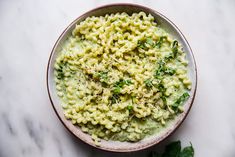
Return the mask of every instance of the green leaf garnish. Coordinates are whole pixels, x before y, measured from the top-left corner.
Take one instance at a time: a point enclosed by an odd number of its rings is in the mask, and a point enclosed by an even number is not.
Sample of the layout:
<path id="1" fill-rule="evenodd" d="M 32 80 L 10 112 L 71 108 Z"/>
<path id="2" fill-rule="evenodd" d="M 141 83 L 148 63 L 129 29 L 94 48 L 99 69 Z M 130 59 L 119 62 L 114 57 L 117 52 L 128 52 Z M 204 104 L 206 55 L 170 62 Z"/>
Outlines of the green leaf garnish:
<path id="1" fill-rule="evenodd" d="M 187 147 L 184 148 L 181 152 L 179 156 L 180 157 L 193 157 L 194 155 L 194 149 L 191 143 L 190 142 L 191 145 Z"/>
<path id="2" fill-rule="evenodd" d="M 137 47 L 142 49 L 146 49 L 147 48 L 144 41 L 140 41 L 140 39 L 137 44 Z"/>
<path id="3" fill-rule="evenodd" d="M 148 89 L 151 89 L 153 86 L 152 80 L 150 79 L 148 79 L 144 81 L 145 85 Z"/>
<path id="4" fill-rule="evenodd" d="M 166 87 L 165 89 L 163 82 L 162 84 L 162 80 L 156 87 L 159 91 L 160 93 L 161 91 L 161 97 L 160 97 L 165 105 L 167 105 L 167 102 L 165 94 L 166 90 Z"/>
<path id="5" fill-rule="evenodd" d="M 176 101 L 172 106 L 177 107 L 183 104 L 189 97 L 190 96 L 188 92 L 186 92 L 182 94 Z"/>
<path id="6" fill-rule="evenodd" d="M 102 71 L 100 72 L 98 72 L 94 74 L 94 76 L 96 79 L 100 79 L 98 80 L 102 82 L 107 82 L 108 78 L 108 72 Z"/>
<path id="7" fill-rule="evenodd" d="M 166 95 L 165 97 L 164 93 L 160 98 L 161 98 L 164 104 L 167 105 Z"/>
<path id="8" fill-rule="evenodd" d="M 113 95 L 111 98 L 112 103 L 116 103 L 117 101 L 118 99 L 119 101 L 119 94 L 121 93 L 121 89 L 125 86 L 123 85 L 128 85 L 132 84 L 131 80 L 126 80 L 120 79 L 120 80 L 116 82 L 113 86 L 113 91 L 112 89 Z"/>
<path id="9" fill-rule="evenodd" d="M 165 56 L 164 60 L 166 61 L 164 62 L 167 62 L 172 59 L 174 59 L 174 57 L 173 53 L 168 54 L 170 55 Z"/>
<path id="10" fill-rule="evenodd" d="M 164 75 L 165 63 L 163 60 L 160 60 L 158 63 L 158 67 L 155 72 L 155 78 L 159 79 Z"/>
<path id="11" fill-rule="evenodd" d="M 162 93 L 165 93 L 166 89 L 163 84 L 162 81 L 157 85 L 158 90 Z"/>
<path id="12" fill-rule="evenodd" d="M 124 85 L 128 85 L 132 84 L 131 80 L 125 80 L 121 79 L 113 85 L 115 86 L 113 87 L 118 87 L 122 88 Z"/>
<path id="13" fill-rule="evenodd" d="M 63 79 L 64 78 L 64 74 L 62 69 L 58 69 L 57 72 L 58 75 L 57 76 L 58 79 Z"/>
<path id="14" fill-rule="evenodd" d="M 155 43 L 154 43 L 153 39 L 149 38 L 147 38 L 143 40 L 139 40 L 137 44 L 137 47 L 145 50 L 148 49 L 148 45 L 152 47 L 154 47 Z"/>
<path id="15" fill-rule="evenodd" d="M 178 52 L 178 41 L 176 40 L 174 40 L 172 44 L 172 49 L 171 47 L 173 54 L 174 58 L 177 56 Z"/>
<path id="16" fill-rule="evenodd" d="M 61 59 L 59 66 L 58 70 L 57 68 L 56 70 L 57 74 L 57 78 L 60 79 L 64 79 L 65 75 L 64 74 L 64 68 L 68 67 L 67 66 L 67 62 L 65 62 L 62 60 Z"/>
<path id="17" fill-rule="evenodd" d="M 132 84 L 131 80 L 124 80 L 125 85 L 129 85 Z"/>
<path id="18" fill-rule="evenodd" d="M 162 156 L 163 157 L 178 157 L 179 153 L 180 155 L 181 149 L 181 142 L 180 141 L 176 141 L 174 142 L 173 142 L 167 145 L 165 149 L 165 151 Z"/>
<path id="19" fill-rule="evenodd" d="M 118 87 L 114 87 L 112 91 L 113 91 L 114 94 L 119 94 L 121 91 L 121 87 L 117 86 Z"/>
<path id="20" fill-rule="evenodd" d="M 153 151 L 147 156 L 150 157 L 194 157 L 194 149 L 191 143 L 190 143 L 191 145 L 186 147 L 181 150 L 181 143 L 180 141 L 176 141 L 174 142 L 173 142 L 169 144 L 165 147 L 165 152 L 164 150 L 163 154 L 158 153 L 154 151 Z"/>
<path id="21" fill-rule="evenodd" d="M 160 48 L 161 48 L 161 47 L 163 43 L 167 38 L 168 37 L 162 36 L 161 36 L 157 42 L 155 46 L 155 47 Z"/>
<path id="22" fill-rule="evenodd" d="M 133 106 L 132 105 L 128 105 L 127 108 L 130 112 L 131 111 L 133 110 Z"/>
<path id="23" fill-rule="evenodd" d="M 118 94 L 113 94 L 111 98 L 110 97 L 111 101 L 112 105 L 113 104 L 118 102 L 120 99 L 120 98 Z"/>
<path id="24" fill-rule="evenodd" d="M 160 60 L 158 63 L 158 67 L 155 72 L 155 78 L 160 79 L 162 78 L 162 76 L 167 74 L 170 75 L 174 75 L 176 71 L 175 69 L 168 67 L 167 68 L 165 64 L 167 63 L 163 60 Z"/>
<path id="25" fill-rule="evenodd" d="M 165 74 L 174 75 L 176 71 L 175 69 L 168 67 L 170 68 L 166 68 L 164 69 L 165 71 L 164 70 Z"/>
<path id="26" fill-rule="evenodd" d="M 151 38 L 147 38 L 146 40 L 146 44 L 151 45 L 149 46 L 154 46 L 154 43 L 152 39 Z"/>

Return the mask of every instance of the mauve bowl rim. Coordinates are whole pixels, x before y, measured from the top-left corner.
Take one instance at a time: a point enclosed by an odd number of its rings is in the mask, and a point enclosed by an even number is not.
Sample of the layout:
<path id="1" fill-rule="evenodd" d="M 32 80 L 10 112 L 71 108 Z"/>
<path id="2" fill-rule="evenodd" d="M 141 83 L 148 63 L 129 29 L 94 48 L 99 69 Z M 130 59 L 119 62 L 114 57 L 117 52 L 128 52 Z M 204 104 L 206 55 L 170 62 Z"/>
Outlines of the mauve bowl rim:
<path id="1" fill-rule="evenodd" d="M 197 75 L 197 67 L 195 58 L 192 50 L 190 45 L 185 37 L 178 27 L 170 20 L 167 17 L 155 10 L 145 6 L 133 3 L 112 3 L 110 4 L 102 5 L 88 11 L 79 16 L 74 20 L 65 28 L 56 41 L 52 49 L 48 60 L 46 74 L 46 80 L 47 92 L 52 106 L 57 116 L 66 129 L 73 135 L 78 139 L 91 146 L 98 149 L 111 152 L 122 153 L 133 152 L 143 150 L 158 144 L 166 139 L 171 135 L 179 128 L 186 118 L 189 113 L 191 109 L 196 95 L 197 87 L 198 76 Z M 168 133 L 167 131 L 162 135 L 160 139 L 153 142 L 147 145 L 144 145 L 135 149 L 113 149 L 105 147 L 95 145 L 95 144 L 84 140 L 75 134 L 74 131 L 69 128 L 62 119 L 62 118 L 59 114 L 53 102 L 50 90 L 49 79 L 49 71 L 52 66 L 51 65 L 51 60 L 56 48 L 57 47 L 59 42 L 69 29 L 71 27 L 79 21 L 79 19 L 83 18 L 84 17 L 88 17 L 89 14 L 95 11 L 100 9 L 104 9 L 108 7 L 114 7 L 117 6 L 125 6 L 136 7 L 142 9 L 147 12 L 151 11 L 160 16 L 176 29 L 179 34 L 180 32 L 180 34 L 186 43 L 189 49 L 189 52 L 192 57 L 193 65 L 194 65 L 195 79 L 195 87 L 193 93 L 193 95 L 190 95 L 191 99 L 191 102 L 189 103 L 189 107 L 187 111 L 183 117 L 180 122 L 175 125 L 173 130 Z M 90 136 L 89 134 L 86 135 Z"/>

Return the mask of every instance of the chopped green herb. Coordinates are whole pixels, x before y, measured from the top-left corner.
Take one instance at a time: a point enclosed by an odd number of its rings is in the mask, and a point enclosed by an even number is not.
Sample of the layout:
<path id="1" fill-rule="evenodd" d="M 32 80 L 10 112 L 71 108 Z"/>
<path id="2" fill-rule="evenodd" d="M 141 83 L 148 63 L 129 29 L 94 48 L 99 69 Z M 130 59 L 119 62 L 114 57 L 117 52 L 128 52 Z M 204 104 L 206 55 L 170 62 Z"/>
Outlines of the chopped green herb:
<path id="1" fill-rule="evenodd" d="M 124 85 L 128 85 L 132 84 L 131 80 L 125 80 L 121 79 L 113 85 L 115 86 L 113 87 L 118 87 L 122 88 Z"/>
<path id="2" fill-rule="evenodd" d="M 112 90 L 114 94 L 119 94 L 121 91 L 121 87 L 117 86 L 116 88 L 115 86 L 113 90 Z"/>
<path id="3" fill-rule="evenodd" d="M 58 75 L 57 76 L 58 79 L 63 79 L 64 78 L 64 74 L 62 69 L 58 69 L 57 72 Z"/>
<path id="4" fill-rule="evenodd" d="M 164 60 L 160 60 L 158 63 L 159 67 L 163 67 L 166 63 Z"/>
<path id="5" fill-rule="evenodd" d="M 135 96 L 131 96 L 132 106 L 134 104 L 134 100 Z"/>
<path id="6" fill-rule="evenodd" d="M 120 79 L 119 81 L 114 84 L 112 92 L 113 92 L 113 95 L 111 99 L 113 104 L 113 102 L 116 102 L 117 96 L 119 99 L 119 94 L 121 93 L 121 89 L 122 89 L 124 85 L 128 85 L 132 84 L 131 80 L 126 80 Z M 116 101 L 113 101 L 114 100 Z"/>
<path id="7" fill-rule="evenodd" d="M 151 45 L 149 46 L 154 46 L 154 43 L 152 39 L 151 38 L 147 38 L 146 40 L 146 44 Z"/>
<path id="8" fill-rule="evenodd" d="M 127 108 L 130 112 L 131 111 L 133 110 L 133 106 L 132 105 L 128 105 Z"/>
<path id="9" fill-rule="evenodd" d="M 170 68 L 165 68 L 165 74 L 174 75 L 176 71 L 175 69 L 168 67 Z"/>
<path id="10" fill-rule="evenodd" d="M 137 48 L 138 47 L 145 50 L 148 48 L 148 45 L 152 47 L 156 44 L 154 42 L 151 38 L 147 38 L 143 40 L 139 40 L 137 44 Z"/>
<path id="11" fill-rule="evenodd" d="M 112 104 L 113 104 L 118 102 L 120 98 L 118 94 L 113 94 L 111 98 L 110 97 Z"/>
<path id="12" fill-rule="evenodd" d="M 182 94 L 172 106 L 177 107 L 183 104 L 189 97 L 190 96 L 188 92 L 186 92 Z"/>
<path id="13" fill-rule="evenodd" d="M 131 80 L 124 80 L 125 85 L 129 85 L 132 84 Z"/>
<path id="14" fill-rule="evenodd" d="M 174 57 L 173 53 L 168 54 L 170 55 L 165 56 L 164 60 L 166 61 L 164 62 L 167 62 L 172 59 L 174 59 Z"/>
<path id="15" fill-rule="evenodd" d="M 166 89 L 163 84 L 162 81 L 157 85 L 158 90 L 162 93 L 165 93 Z"/>
<path id="16" fill-rule="evenodd" d="M 168 67 L 165 66 L 166 62 L 165 64 L 165 61 L 161 60 L 158 62 L 158 67 L 155 72 L 155 78 L 160 79 L 161 79 L 163 75 L 167 74 L 170 75 L 174 75 L 176 71 L 175 69 Z"/>
<path id="17" fill-rule="evenodd" d="M 131 113 L 133 110 L 134 100 L 135 96 L 131 96 L 131 104 L 128 105 L 127 108 Z"/>
<path id="18" fill-rule="evenodd" d="M 164 69 L 165 63 L 163 60 L 160 60 L 158 63 L 158 67 L 155 73 L 155 78 L 159 79 L 160 78 L 164 75 L 164 71 L 165 67 Z"/>
<path id="19" fill-rule="evenodd" d="M 60 62 L 59 67 L 60 68 L 56 69 L 57 73 L 57 78 L 60 79 L 64 79 L 65 75 L 64 74 L 64 69 L 63 71 L 64 67 L 66 70 L 67 64 L 67 62 L 61 61 Z"/>
<path id="20" fill-rule="evenodd" d="M 103 82 L 107 82 L 108 78 L 108 74 L 107 76 L 108 72 L 100 71 L 102 72 L 99 72 L 95 73 L 94 77 L 98 79 L 99 79 L 99 81 Z"/>
<path id="21" fill-rule="evenodd" d="M 155 46 L 155 47 L 160 48 L 161 48 L 161 47 L 163 43 L 167 38 L 168 37 L 162 36 L 161 36 L 157 42 Z"/>
<path id="22" fill-rule="evenodd" d="M 161 97 L 162 100 L 165 105 L 167 105 L 166 95 L 165 97 L 164 93 Z"/>
<path id="23" fill-rule="evenodd" d="M 178 52 L 178 41 L 176 40 L 174 40 L 172 44 L 172 50 L 174 58 L 177 56 Z"/>
<path id="24" fill-rule="evenodd" d="M 159 90 L 160 93 L 161 91 L 161 97 L 160 97 L 165 105 L 166 103 L 167 105 L 167 102 L 165 94 L 166 89 L 163 84 L 162 81 L 155 87 Z"/>
<path id="25" fill-rule="evenodd" d="M 150 79 L 148 79 L 144 81 L 145 85 L 148 89 L 151 89 L 153 86 L 152 80 Z"/>
<path id="26" fill-rule="evenodd" d="M 164 74 L 163 68 L 158 68 L 155 73 L 155 78 L 160 79 L 161 79 Z"/>
<path id="27" fill-rule="evenodd" d="M 146 49 L 147 48 L 144 41 L 140 41 L 140 39 L 137 44 L 137 47 L 142 49 Z"/>
<path id="28" fill-rule="evenodd" d="M 165 94 L 166 89 L 163 84 L 162 81 L 163 75 L 174 75 L 176 71 L 175 69 L 168 67 L 167 68 L 165 64 L 167 63 L 163 60 L 160 60 L 158 63 L 158 67 L 155 72 L 155 75 L 154 75 L 156 79 L 160 80 L 160 82 L 156 87 L 162 95 L 161 94 L 161 98 L 164 104 L 167 104 L 167 102 Z"/>

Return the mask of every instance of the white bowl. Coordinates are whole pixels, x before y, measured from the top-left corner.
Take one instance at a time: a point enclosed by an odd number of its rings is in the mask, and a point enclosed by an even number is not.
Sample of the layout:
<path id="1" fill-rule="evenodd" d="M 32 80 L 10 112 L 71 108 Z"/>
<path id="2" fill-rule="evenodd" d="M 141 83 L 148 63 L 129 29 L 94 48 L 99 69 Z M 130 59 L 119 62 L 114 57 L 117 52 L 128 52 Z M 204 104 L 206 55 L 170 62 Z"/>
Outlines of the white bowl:
<path id="1" fill-rule="evenodd" d="M 179 29 L 167 18 L 158 12 L 149 8 L 142 6 L 134 4 L 110 4 L 112 5 L 107 5 L 96 8 L 82 15 L 75 20 L 65 29 L 56 42 L 52 50 L 49 60 L 47 70 L 47 87 L 49 96 L 53 107 L 58 117 L 64 125 L 70 132 L 83 141 L 88 144 L 101 149 L 109 151 L 118 152 L 129 152 L 134 151 L 141 150 L 154 145 L 160 142 L 166 138 L 176 130 L 185 119 L 192 105 L 195 96 L 197 84 L 197 73 L 195 61 L 192 51 L 187 41 Z M 90 135 L 83 132 L 81 130 L 78 126 L 72 124 L 70 120 L 67 120 L 64 116 L 63 110 L 61 105 L 60 100 L 56 93 L 54 77 L 53 70 L 54 72 L 54 64 L 59 52 L 60 52 L 64 42 L 70 36 L 72 31 L 75 27 L 75 25 L 79 23 L 89 16 L 101 16 L 107 14 L 121 12 L 125 12 L 129 14 L 142 11 L 151 14 L 155 19 L 158 24 L 172 36 L 179 41 L 182 45 L 183 49 L 186 54 L 186 57 L 189 62 L 188 69 L 190 78 L 192 82 L 192 88 L 190 92 L 190 98 L 185 102 L 184 107 L 184 112 L 178 115 L 172 123 L 167 128 L 162 130 L 160 133 L 152 135 L 140 141 L 136 142 L 129 142 L 109 141 L 101 140 L 99 147 L 95 145 Z"/>

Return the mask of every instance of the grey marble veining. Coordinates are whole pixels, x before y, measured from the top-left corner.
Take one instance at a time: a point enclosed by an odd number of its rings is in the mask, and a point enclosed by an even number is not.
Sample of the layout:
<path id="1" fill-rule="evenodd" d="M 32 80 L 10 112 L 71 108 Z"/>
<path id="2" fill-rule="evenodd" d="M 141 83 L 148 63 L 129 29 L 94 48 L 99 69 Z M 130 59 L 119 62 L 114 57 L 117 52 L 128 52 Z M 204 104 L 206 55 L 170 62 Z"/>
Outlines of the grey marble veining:
<path id="1" fill-rule="evenodd" d="M 30 156 L 39 157 L 113 157 L 124 156 L 129 157 L 133 156 L 140 157 L 144 157 L 152 149 L 162 149 L 163 146 L 170 141 L 178 139 L 182 141 L 183 145 L 187 145 L 191 141 L 195 147 L 196 157 L 204 157 L 208 156 L 219 157 L 223 156 L 230 157 L 235 157 L 235 98 L 235 17 L 235 0 L 182 0 L 178 1 L 170 0 L 129 0 L 124 2 L 138 3 L 145 5 L 157 10 L 168 17 L 179 27 L 186 37 L 192 47 L 197 62 L 198 70 L 198 87 L 197 94 L 194 105 L 188 117 L 181 127 L 169 138 L 161 144 L 140 152 L 122 154 L 105 152 L 91 147 L 85 144 L 73 136 L 65 129 L 57 118 L 50 104 L 46 89 L 46 68 L 49 54 L 56 40 L 65 27 L 77 17 L 86 11 L 100 5 L 105 4 L 119 2 L 123 2 L 118 0 L 60 1 L 50 0 L 46 1 L 40 0 L 36 1 L 24 0 L 0 0 L 0 7 L 0 119 L 0 157 L 26 157 Z"/>

